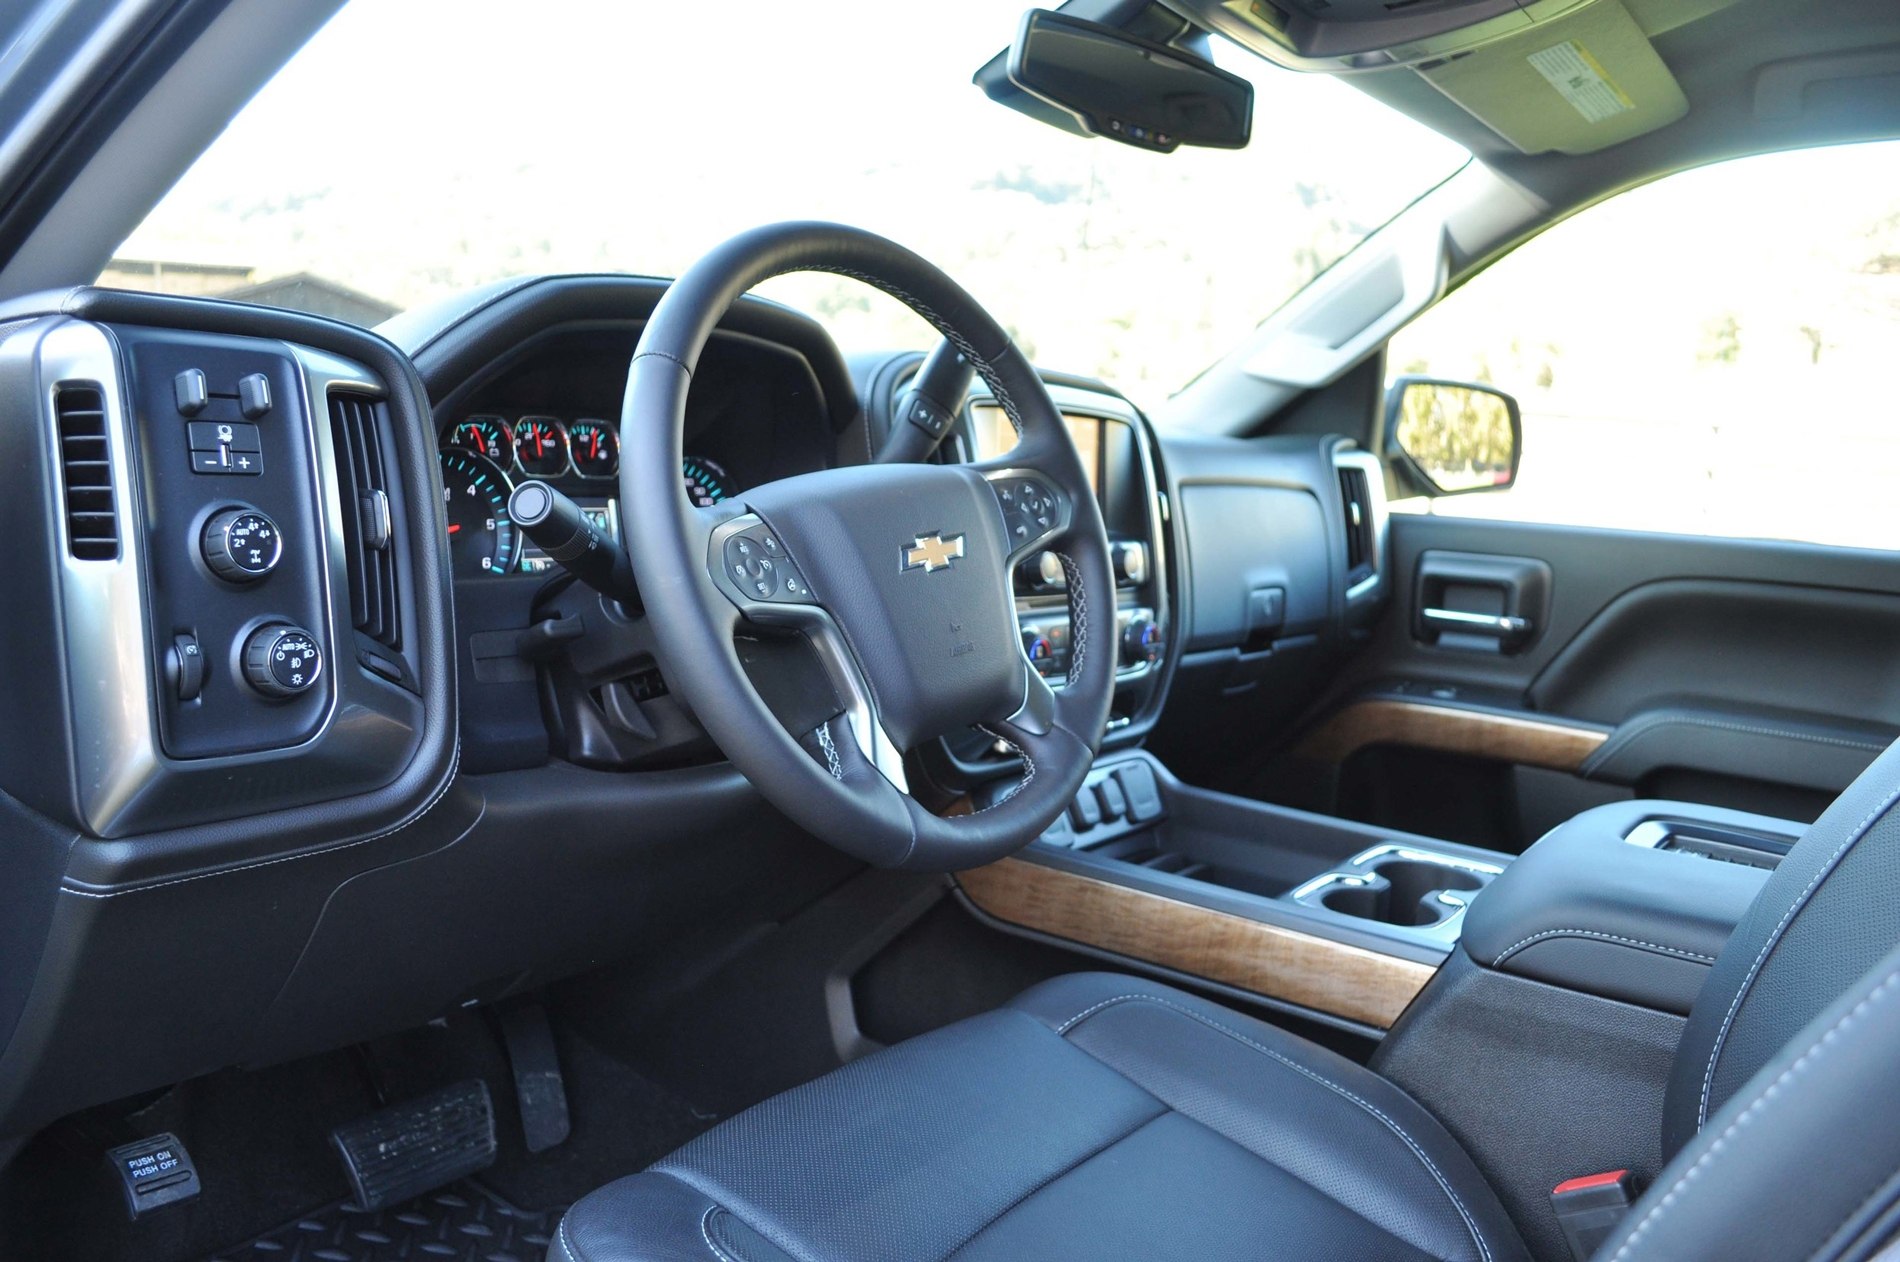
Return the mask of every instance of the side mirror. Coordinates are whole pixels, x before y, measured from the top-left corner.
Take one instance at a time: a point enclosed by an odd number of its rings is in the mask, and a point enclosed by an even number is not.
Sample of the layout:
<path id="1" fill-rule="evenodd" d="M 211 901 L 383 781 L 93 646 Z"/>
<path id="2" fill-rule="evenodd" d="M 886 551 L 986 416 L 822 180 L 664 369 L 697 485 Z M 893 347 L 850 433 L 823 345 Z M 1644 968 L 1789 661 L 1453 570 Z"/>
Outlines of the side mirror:
<path id="1" fill-rule="evenodd" d="M 1485 385 L 1409 376 L 1397 379 L 1387 394 L 1384 443 L 1401 481 L 1416 493 L 1432 497 L 1506 489 L 1515 483 L 1522 450 L 1521 412 L 1515 398 Z"/>
<path id="2" fill-rule="evenodd" d="M 1236 149 L 1249 142 L 1253 104 L 1253 84 L 1183 49 L 1147 40 L 1115 27 L 1040 9 L 1027 12 L 1006 60 L 1007 83 L 1071 121 L 1071 129 L 1167 154 L 1182 145 Z"/>

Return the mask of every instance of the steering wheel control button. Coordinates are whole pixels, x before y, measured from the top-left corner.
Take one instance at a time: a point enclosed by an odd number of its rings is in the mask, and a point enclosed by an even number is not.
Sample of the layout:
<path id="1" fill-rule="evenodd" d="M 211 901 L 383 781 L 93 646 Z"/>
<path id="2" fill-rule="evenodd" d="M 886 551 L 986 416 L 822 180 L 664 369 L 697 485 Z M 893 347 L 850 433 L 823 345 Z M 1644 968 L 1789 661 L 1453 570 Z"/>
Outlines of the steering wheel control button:
<path id="1" fill-rule="evenodd" d="M 279 698 L 290 697 L 306 691 L 315 684 L 322 671 L 324 657 L 313 636 L 300 628 L 283 624 L 277 624 L 257 630 L 246 642 L 243 657 L 243 668 L 247 681 L 262 695 Z"/>
<path id="2" fill-rule="evenodd" d="M 166 656 L 165 673 L 177 699 L 184 702 L 194 701 L 201 695 L 205 679 L 204 655 L 196 636 L 190 633 L 182 633 L 175 636 L 173 643 Z"/>
<path id="3" fill-rule="evenodd" d="M 731 587 L 745 601 L 803 605 L 811 600 L 810 588 L 802 574 L 791 560 L 776 533 L 762 523 L 754 523 L 725 539 L 721 553 L 724 575 Z"/>
<path id="4" fill-rule="evenodd" d="M 253 373 L 238 380 L 239 409 L 245 417 L 252 420 L 260 419 L 269 413 L 272 407 L 272 398 L 269 380 L 263 373 Z"/>
<path id="5" fill-rule="evenodd" d="M 280 531 L 272 519 L 256 509 L 231 509 L 217 514 L 206 525 L 202 540 L 202 553 L 208 567 L 220 578 L 232 583 L 243 584 L 259 581 L 273 570 L 281 558 L 282 544 Z"/>
<path id="6" fill-rule="evenodd" d="M 174 378 L 174 394 L 176 406 L 180 414 L 189 417 L 197 415 L 209 405 L 208 379 L 202 369 L 192 368 L 181 372 Z"/>
<path id="7" fill-rule="evenodd" d="M 1012 551 L 1046 535 L 1058 525 L 1061 515 L 1061 501 L 1054 491 L 1037 479 L 1018 475 L 992 482 L 992 486 L 1002 512 Z"/>
<path id="8" fill-rule="evenodd" d="M 954 415 L 918 393 L 910 400 L 906 415 L 907 420 L 934 440 L 941 440 L 949 431 L 954 422 Z"/>

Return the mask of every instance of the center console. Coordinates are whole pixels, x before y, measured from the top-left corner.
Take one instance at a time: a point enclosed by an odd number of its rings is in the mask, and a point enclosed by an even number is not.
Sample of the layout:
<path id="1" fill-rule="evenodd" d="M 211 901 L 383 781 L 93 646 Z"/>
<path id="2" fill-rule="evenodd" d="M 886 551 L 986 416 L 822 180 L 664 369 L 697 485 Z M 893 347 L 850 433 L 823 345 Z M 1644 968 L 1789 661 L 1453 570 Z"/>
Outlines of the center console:
<path id="1" fill-rule="evenodd" d="M 1725 942 L 1803 828 L 1793 822 L 1677 802 L 1616 802 L 1576 816 L 1515 857 L 1191 788 L 1144 751 L 1102 758 L 1064 817 L 1022 856 L 958 876 L 961 894 L 974 912 L 1001 929 L 1047 938 L 1189 985 L 1353 1030 L 1379 1040 L 1369 1063 L 1428 1107 L 1473 1155 L 1538 1257 L 1569 1256 L 1549 1201 L 1550 1188 L 1581 1174 L 1627 1168 L 1641 1186 L 1660 1170 L 1662 1098 L 1686 1017 Z"/>

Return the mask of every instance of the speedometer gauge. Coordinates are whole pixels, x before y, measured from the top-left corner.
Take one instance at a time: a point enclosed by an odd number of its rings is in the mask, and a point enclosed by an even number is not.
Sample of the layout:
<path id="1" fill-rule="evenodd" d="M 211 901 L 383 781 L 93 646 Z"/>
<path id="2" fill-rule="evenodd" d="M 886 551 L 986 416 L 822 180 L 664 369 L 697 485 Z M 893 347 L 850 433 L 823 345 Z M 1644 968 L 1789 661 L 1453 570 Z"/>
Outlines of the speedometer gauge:
<path id="1" fill-rule="evenodd" d="M 534 477 L 557 477 L 569 472 L 569 453 L 567 431 L 561 421 L 551 416 L 522 417 L 516 426 L 514 448 L 516 460 L 522 471 Z"/>
<path id="2" fill-rule="evenodd" d="M 701 457 L 687 456 L 683 462 L 684 491 L 690 504 L 699 507 L 709 506 L 728 499 L 733 491 L 732 483 L 726 472 L 720 465 Z"/>
<path id="3" fill-rule="evenodd" d="M 512 485 L 496 463 L 470 451 L 448 448 L 440 452 L 452 571 L 457 578 L 511 573 L 517 555 L 519 535 L 507 512 Z"/>
<path id="4" fill-rule="evenodd" d="M 491 415 L 472 415 L 448 427 L 441 435 L 441 445 L 464 447 L 505 466 L 513 460 L 514 433 L 502 417 Z"/>
<path id="5" fill-rule="evenodd" d="M 620 451 L 617 435 L 605 422 L 594 420 L 577 420 L 568 427 L 569 446 L 574 467 L 582 476 L 590 478 L 610 478 L 618 472 Z"/>

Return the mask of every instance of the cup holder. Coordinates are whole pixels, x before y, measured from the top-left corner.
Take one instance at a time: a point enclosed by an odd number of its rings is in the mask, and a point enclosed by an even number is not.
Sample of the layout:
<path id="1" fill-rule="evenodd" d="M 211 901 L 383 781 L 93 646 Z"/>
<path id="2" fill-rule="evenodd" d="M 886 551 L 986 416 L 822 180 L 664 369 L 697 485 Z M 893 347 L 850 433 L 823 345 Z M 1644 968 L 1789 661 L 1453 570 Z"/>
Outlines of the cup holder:
<path id="1" fill-rule="evenodd" d="M 1416 930 L 1456 931 L 1451 922 L 1460 916 L 1470 896 L 1483 889 L 1500 869 L 1487 864 L 1386 845 L 1357 856 L 1342 870 L 1328 873 L 1296 889 L 1291 896 L 1296 901 L 1342 915 Z"/>

